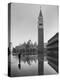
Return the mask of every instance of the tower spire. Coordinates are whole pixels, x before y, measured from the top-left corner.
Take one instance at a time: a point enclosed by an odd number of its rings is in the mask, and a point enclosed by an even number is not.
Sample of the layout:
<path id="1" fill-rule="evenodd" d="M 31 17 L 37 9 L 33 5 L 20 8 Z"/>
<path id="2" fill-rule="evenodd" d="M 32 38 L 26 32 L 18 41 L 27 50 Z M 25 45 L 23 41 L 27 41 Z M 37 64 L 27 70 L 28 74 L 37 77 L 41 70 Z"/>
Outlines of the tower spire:
<path id="1" fill-rule="evenodd" d="M 40 5 L 40 10 L 38 18 L 38 23 L 40 28 L 43 28 L 43 18 L 41 6 Z"/>
<path id="2" fill-rule="evenodd" d="M 41 7 L 40 5 L 40 12 L 39 16 L 42 16 L 42 12 Z"/>

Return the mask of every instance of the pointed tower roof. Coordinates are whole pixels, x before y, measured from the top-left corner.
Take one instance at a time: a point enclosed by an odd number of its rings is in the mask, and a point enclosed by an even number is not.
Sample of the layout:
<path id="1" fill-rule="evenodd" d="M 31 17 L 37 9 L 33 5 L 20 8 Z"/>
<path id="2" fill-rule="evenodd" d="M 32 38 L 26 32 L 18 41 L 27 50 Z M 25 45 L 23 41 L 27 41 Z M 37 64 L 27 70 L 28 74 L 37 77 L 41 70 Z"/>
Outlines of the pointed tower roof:
<path id="1" fill-rule="evenodd" d="M 40 11 L 39 16 L 42 16 L 42 12 L 41 7 L 40 5 Z"/>

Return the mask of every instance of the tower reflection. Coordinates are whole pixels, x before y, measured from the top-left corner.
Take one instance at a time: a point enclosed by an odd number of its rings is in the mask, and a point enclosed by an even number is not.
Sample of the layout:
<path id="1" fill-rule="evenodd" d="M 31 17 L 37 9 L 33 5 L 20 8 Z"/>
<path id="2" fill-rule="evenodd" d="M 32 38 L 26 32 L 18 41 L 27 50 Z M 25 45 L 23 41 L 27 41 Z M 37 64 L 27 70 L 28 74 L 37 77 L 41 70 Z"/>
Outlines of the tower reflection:
<path id="1" fill-rule="evenodd" d="M 44 53 L 39 53 L 38 51 L 38 73 L 39 75 L 43 75 L 44 73 L 44 59 L 43 55 L 40 55 Z"/>

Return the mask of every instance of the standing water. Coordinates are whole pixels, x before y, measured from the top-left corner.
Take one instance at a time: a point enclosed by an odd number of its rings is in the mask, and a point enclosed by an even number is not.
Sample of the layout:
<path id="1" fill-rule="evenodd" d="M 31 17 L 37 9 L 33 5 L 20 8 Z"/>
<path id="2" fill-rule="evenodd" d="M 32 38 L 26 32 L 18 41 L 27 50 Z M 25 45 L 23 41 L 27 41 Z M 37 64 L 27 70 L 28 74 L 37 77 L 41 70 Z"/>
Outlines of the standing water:
<path id="1" fill-rule="evenodd" d="M 11 76 L 27 76 L 38 75 L 38 60 L 37 55 L 27 55 L 23 56 L 21 55 L 20 63 L 19 60 L 18 56 L 14 55 L 15 56 L 11 55 Z"/>

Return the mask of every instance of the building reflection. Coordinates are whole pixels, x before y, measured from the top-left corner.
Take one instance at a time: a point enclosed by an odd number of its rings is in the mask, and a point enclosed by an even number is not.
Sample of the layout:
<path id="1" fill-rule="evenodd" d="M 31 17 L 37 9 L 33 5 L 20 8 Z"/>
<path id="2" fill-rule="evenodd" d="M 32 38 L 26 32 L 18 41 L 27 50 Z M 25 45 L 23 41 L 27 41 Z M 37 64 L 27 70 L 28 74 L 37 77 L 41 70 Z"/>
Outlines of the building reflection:
<path id="1" fill-rule="evenodd" d="M 18 57 L 18 61 L 19 61 L 18 68 L 19 68 L 19 70 L 21 70 L 21 59 L 24 63 L 27 62 L 29 64 L 29 66 L 32 64 L 33 61 L 36 63 L 36 60 L 38 60 L 38 75 L 43 75 L 44 74 L 44 56 L 43 56 L 43 49 L 42 52 L 41 52 L 38 50 L 38 52 L 37 53 L 38 55 L 34 55 L 32 56 L 32 55 L 25 55 L 25 56 L 20 56 L 20 57 Z M 38 48 L 39 49 L 39 48 Z"/>
<path id="2" fill-rule="evenodd" d="M 38 73 L 39 75 L 43 75 L 44 73 L 44 60 L 43 56 L 40 55 L 40 53 L 38 53 Z"/>

